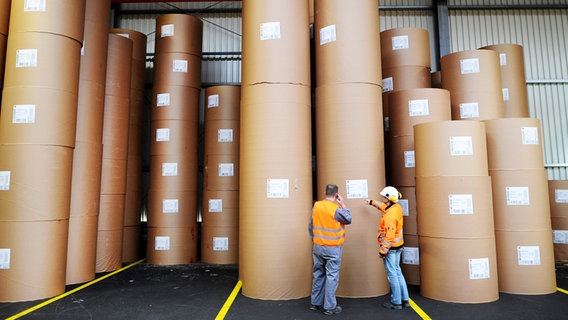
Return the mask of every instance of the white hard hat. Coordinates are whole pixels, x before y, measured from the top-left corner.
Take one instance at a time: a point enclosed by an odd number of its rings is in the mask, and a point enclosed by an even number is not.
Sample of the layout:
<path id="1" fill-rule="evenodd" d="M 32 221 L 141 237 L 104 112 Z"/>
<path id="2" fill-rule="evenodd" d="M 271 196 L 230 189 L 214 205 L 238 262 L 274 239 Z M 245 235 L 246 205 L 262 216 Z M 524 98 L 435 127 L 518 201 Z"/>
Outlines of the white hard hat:
<path id="1" fill-rule="evenodd" d="M 387 186 L 381 190 L 380 195 L 387 198 L 388 199 L 392 202 L 397 203 L 398 201 L 401 197 L 401 195 L 397 189 L 391 186 Z"/>

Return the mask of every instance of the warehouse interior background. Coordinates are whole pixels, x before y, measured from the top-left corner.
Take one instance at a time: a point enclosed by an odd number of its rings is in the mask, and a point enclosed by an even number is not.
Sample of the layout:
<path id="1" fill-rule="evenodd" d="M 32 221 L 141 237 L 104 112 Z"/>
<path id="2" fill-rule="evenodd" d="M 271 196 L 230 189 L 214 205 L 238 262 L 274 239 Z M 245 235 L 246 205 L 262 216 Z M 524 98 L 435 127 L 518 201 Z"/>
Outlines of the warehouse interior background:
<path id="1" fill-rule="evenodd" d="M 209 159 L 219 161 L 218 176 L 238 174 L 239 158 L 232 158 L 226 154 L 207 154 L 207 112 L 212 102 L 211 95 L 228 94 L 228 98 L 236 95 L 246 97 L 240 86 L 243 85 L 243 1 L 225 0 L 225 1 L 167 1 L 105 0 L 110 6 L 108 26 L 115 30 L 114 33 L 125 33 L 125 30 L 132 30 L 145 36 L 144 56 L 133 57 L 144 66 L 142 73 L 139 72 L 144 81 L 137 84 L 136 90 L 141 92 L 140 132 L 143 135 L 140 147 L 140 168 L 143 169 L 140 176 L 140 216 L 135 215 L 135 219 L 141 218 L 134 223 L 129 220 L 133 229 L 129 229 L 137 240 L 130 239 L 129 245 L 137 251 L 125 257 L 123 252 L 122 260 L 116 261 L 116 257 L 97 259 L 96 269 L 93 261 L 87 261 L 93 265 L 88 268 L 86 277 L 80 271 L 76 279 L 70 278 L 68 266 L 67 282 L 64 273 L 54 271 L 60 264 L 37 273 L 48 276 L 51 272 L 58 275 L 49 280 L 37 281 L 45 287 L 52 288 L 26 291 L 27 289 L 14 289 L 9 293 L 0 293 L 0 302 L 23 301 L 54 296 L 54 292 L 61 292 L 61 285 L 52 285 L 55 283 L 66 285 L 87 282 L 87 278 L 94 277 L 95 273 L 115 271 L 122 263 L 130 262 L 139 258 L 149 257 L 149 264 L 165 265 L 202 261 L 205 256 L 211 263 L 236 264 L 243 260 L 237 260 L 237 252 L 241 255 L 242 251 L 232 249 L 230 255 L 215 256 L 218 251 L 225 251 L 239 237 L 238 207 L 231 207 L 231 201 L 239 201 L 238 193 L 224 192 L 240 190 L 233 180 L 229 189 L 204 190 L 203 185 L 209 182 L 211 186 L 215 183 L 227 187 L 224 183 L 210 178 L 212 173 L 218 173 L 208 164 Z M 543 169 L 547 180 L 564 183 L 568 180 L 568 4 L 563 0 L 447 0 L 447 1 L 436 1 L 436 0 L 378 0 L 379 28 L 381 32 L 394 29 L 418 29 L 427 31 L 430 52 L 429 71 L 433 76 L 441 71 L 441 59 L 451 54 L 480 49 L 487 46 L 514 44 L 522 46 L 529 118 L 539 120 L 542 149 Z M 166 90 L 171 80 L 154 72 L 159 66 L 157 27 L 169 22 L 175 23 L 177 14 L 188 15 L 202 22 L 202 34 L 196 34 L 201 37 L 201 52 L 183 52 L 189 56 L 200 56 L 200 74 L 186 86 L 191 87 L 195 105 L 198 111 L 195 115 L 183 120 L 198 124 L 196 137 L 179 148 L 197 148 L 197 162 L 192 173 L 197 177 L 196 185 L 185 186 L 188 189 L 166 191 L 153 187 L 153 176 L 161 168 L 151 163 L 152 158 L 157 159 L 171 150 L 158 148 L 155 142 L 164 137 L 159 134 L 169 117 L 155 118 L 154 103 L 159 103 L 156 88 Z M 311 152 L 311 181 L 305 185 L 309 185 L 309 190 L 305 190 L 302 180 L 297 181 L 295 187 L 309 194 L 299 199 L 300 205 L 274 211 L 280 213 L 309 206 L 309 202 L 322 196 L 317 175 L 316 135 L 314 110 L 316 97 L 315 57 L 314 48 L 318 31 L 315 30 L 313 11 L 310 16 L 310 86 L 311 117 L 311 143 L 314 147 L 308 151 Z M 178 213 L 192 206 L 198 210 L 184 218 L 183 236 L 172 230 L 171 238 L 160 237 L 164 229 L 171 228 L 177 222 L 170 217 L 154 221 L 154 225 L 148 225 L 150 210 L 163 209 L 166 214 L 166 207 Z M 289 291 L 264 292 L 261 284 L 250 285 L 248 288 L 243 287 L 245 295 L 262 299 L 288 299 L 304 294 L 306 288 L 292 289 Z M 110 224 L 115 222 L 111 216 L 124 209 L 116 206 L 115 191 L 103 182 L 102 190 L 109 194 L 101 193 L 101 212 L 106 211 L 104 222 Z M 2 272 L 10 269 L 9 255 L 17 250 L 5 251 L 10 245 L 6 231 L 4 240 L 0 234 L 0 280 L 13 287 L 12 279 L 2 278 Z M 213 206 L 221 206 L 226 212 L 236 213 L 230 220 L 216 221 L 221 224 L 213 226 L 210 219 L 208 228 L 203 228 L 203 219 L 211 215 Z M 178 253 L 170 257 L 163 253 L 164 248 L 174 248 L 174 239 L 189 239 L 190 244 L 183 247 L 184 253 Z M 340 291 L 344 296 L 350 296 L 354 290 L 355 294 L 369 296 L 377 295 L 376 291 L 358 291 L 352 288 L 366 288 L 366 285 L 354 282 L 353 287 L 345 286 Z M 246 263 L 239 276 L 252 283 L 251 275 L 258 274 L 261 280 L 264 272 Z M 479 300 L 494 299 L 492 289 L 482 288 L 490 291 L 489 298 L 481 293 L 480 296 L 455 297 L 460 302 L 475 303 Z M 191 203 L 164 202 L 171 199 L 160 199 L 159 204 L 152 197 L 184 197 L 190 189 Z M 263 103 L 264 96 L 259 94 L 260 98 L 253 98 L 253 91 L 249 91 L 248 100 L 236 101 L 236 105 L 248 104 L 255 106 Z M 250 255 L 264 250 L 249 245 L 257 239 L 252 237 L 244 237 L 251 253 L 244 258 L 238 257 L 250 263 Z M 564 201 L 561 206 L 550 206 L 564 215 L 557 220 L 568 225 L 568 213 Z M 1 230 L 8 230 L 14 221 L 22 222 L 10 216 L 3 217 L 0 211 L 0 222 L 9 221 Z M 417 268 L 406 270 L 417 277 L 408 276 L 411 284 L 420 284 Z M 275 193 L 283 186 L 281 179 L 274 179 L 272 186 L 268 181 L 270 198 L 270 186 Z M 116 246 L 110 233 L 102 238 L 107 249 Z M 208 196 L 214 198 L 227 197 L 223 203 L 201 200 Z M 551 284 L 554 280 L 549 278 L 555 274 L 539 275 L 544 283 Z M 370 183 L 369 197 L 375 197 L 377 192 L 374 182 Z M 250 218 L 240 225 L 248 231 L 256 229 L 250 225 Z M 562 245 L 561 254 L 568 260 L 568 243 Z M 413 245 L 418 233 L 410 231 L 408 243 Z M 215 233 L 226 227 L 230 236 L 220 237 Z M 7 134 L 3 138 L 0 130 L 0 145 L 13 137 Z M 0 196 L 0 206 L 3 201 L 12 205 L 11 199 Z M 7 169 L 1 167 L 10 161 L 2 162 L 2 156 L 0 153 L 0 172 Z M 303 258 L 285 263 L 287 266 L 304 261 Z M 172 130 L 186 124 L 170 123 Z M 544 190 L 552 198 L 555 189 Z M 14 255 L 10 265 L 17 265 L 18 261 Z M 439 292 L 425 294 L 436 299 Z M 259 132 L 247 131 L 250 136 L 259 135 Z M 4 84 L 4 93 L 13 89 Z M 241 200 L 241 205 L 250 203 L 250 199 Z M 12 1 L 12 6 L 21 4 L 23 1 Z M 224 87 L 237 88 L 238 94 Z M 234 161 L 235 167 L 222 165 Z M 413 190 L 408 186 L 401 186 L 404 191 Z M 32 216 L 28 222 L 42 220 Z M 486 190 L 475 190 L 475 193 L 484 194 Z M 34 228 L 26 231 L 32 234 L 38 230 Z M 162 48 L 171 48 L 175 45 L 162 45 Z M 214 120 L 236 120 L 220 117 Z M 477 241 L 467 244 L 472 247 L 477 245 Z M 294 190 L 294 182 L 290 182 L 290 190 Z M 242 146 L 248 142 L 241 139 L 241 156 Z M 187 222 L 188 218 L 197 218 L 196 221 Z M 156 226 L 155 221 L 159 220 L 163 225 Z M 204 240 L 214 234 L 214 240 Z M 9 61 L 10 52 L 6 53 L 6 61 Z M 53 204 L 52 208 L 59 208 L 59 203 Z M 241 170 L 241 189 L 244 171 Z M 287 223 L 289 220 L 278 220 L 279 223 Z M 115 61 L 116 67 L 120 67 L 120 61 Z M 275 159 L 268 157 L 264 161 L 273 161 Z M 99 229 L 99 247 L 102 240 Z M 241 138 L 243 137 L 244 128 L 241 126 Z M 33 258 L 25 258 L 27 262 L 35 260 Z M 105 141 L 117 142 L 107 137 Z M 363 43 L 360 50 L 367 50 Z M 6 105 L 2 104 L 2 111 L 6 110 Z M 441 300 L 447 300 L 443 292 Z M 306 246 L 300 245 L 302 253 Z M 380 279 L 385 275 L 376 273 Z M 186 254 L 187 249 L 195 253 Z M 545 256 L 551 252 L 541 252 Z M 8 186 L 10 185 L 10 176 L 8 176 Z M 466 225 L 463 232 L 468 233 Z M 163 176 L 165 167 L 161 167 Z M 375 230 L 371 230 L 371 239 Z M 293 191 L 289 197 L 294 198 Z M 517 172 L 518 175 L 523 175 L 523 172 Z M 203 245 L 196 240 L 204 241 Z M 131 34 L 135 38 L 140 35 Z M 170 131 L 166 135 L 169 140 Z M 527 155 L 526 159 L 535 155 Z M 456 249 L 460 248 L 456 241 Z M 379 286 L 382 291 L 384 284 Z M 381 57 L 376 57 L 380 63 Z M 291 94 L 295 89 L 289 89 Z M 48 200 L 40 199 L 51 204 Z M 136 225 L 140 221 L 141 227 Z M 389 182 L 389 173 L 386 173 Z M 104 231 L 115 231 L 115 230 L 104 230 Z"/>

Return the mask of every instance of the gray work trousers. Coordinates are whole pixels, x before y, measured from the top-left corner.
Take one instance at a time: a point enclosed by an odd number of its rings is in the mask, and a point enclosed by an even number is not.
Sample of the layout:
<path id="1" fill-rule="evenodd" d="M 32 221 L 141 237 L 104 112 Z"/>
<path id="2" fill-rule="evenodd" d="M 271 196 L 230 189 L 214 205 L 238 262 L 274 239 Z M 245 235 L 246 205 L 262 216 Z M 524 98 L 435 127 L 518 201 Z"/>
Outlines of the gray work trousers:
<path id="1" fill-rule="evenodd" d="M 342 246 L 324 246 L 313 244 L 313 280 L 311 298 L 311 305 L 321 306 L 326 310 L 331 310 L 335 309 L 337 305 L 335 293 L 338 286 L 339 277 L 342 255 Z"/>

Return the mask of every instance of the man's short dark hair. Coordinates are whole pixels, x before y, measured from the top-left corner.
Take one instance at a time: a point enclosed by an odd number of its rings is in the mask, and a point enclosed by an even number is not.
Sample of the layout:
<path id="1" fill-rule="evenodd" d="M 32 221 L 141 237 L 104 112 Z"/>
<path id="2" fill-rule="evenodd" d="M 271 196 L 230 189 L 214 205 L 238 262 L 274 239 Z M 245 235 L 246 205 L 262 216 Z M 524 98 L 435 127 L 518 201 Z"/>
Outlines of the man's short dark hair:
<path id="1" fill-rule="evenodd" d="M 334 195 L 338 193 L 338 186 L 334 184 L 328 184 L 326 187 L 326 196 L 330 196 Z"/>

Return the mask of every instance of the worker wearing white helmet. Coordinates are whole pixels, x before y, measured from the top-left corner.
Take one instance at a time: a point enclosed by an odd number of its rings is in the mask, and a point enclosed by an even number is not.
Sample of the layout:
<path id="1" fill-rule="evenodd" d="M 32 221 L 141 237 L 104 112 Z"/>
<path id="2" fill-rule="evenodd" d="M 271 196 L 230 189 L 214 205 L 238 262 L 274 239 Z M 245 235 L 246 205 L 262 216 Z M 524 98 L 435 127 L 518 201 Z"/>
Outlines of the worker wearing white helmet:
<path id="1" fill-rule="evenodd" d="M 391 186 L 387 186 L 379 192 L 382 197 L 381 201 L 371 200 L 367 199 L 366 203 L 378 209 L 383 212 L 378 231 L 378 240 L 380 247 L 379 254 L 384 260 L 385 267 L 389 284 L 391 288 L 391 296 L 390 301 L 383 304 L 385 308 L 401 310 L 403 306 L 409 308 L 409 296 L 407 286 L 400 265 L 401 255 L 404 242 L 403 235 L 403 211 L 401 205 L 397 203 L 402 196 L 398 190 Z"/>

